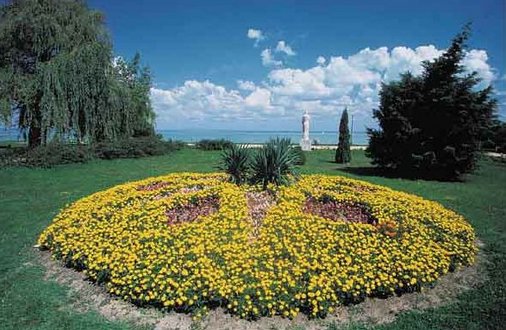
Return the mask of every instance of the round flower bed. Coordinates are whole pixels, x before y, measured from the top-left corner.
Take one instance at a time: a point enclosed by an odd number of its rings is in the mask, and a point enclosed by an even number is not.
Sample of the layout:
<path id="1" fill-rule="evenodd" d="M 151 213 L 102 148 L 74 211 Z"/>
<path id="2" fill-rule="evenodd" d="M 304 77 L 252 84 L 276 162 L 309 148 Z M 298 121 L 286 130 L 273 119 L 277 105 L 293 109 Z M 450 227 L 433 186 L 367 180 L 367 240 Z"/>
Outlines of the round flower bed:
<path id="1" fill-rule="evenodd" d="M 118 186 L 81 199 L 64 209 L 40 236 L 39 244 L 68 265 L 85 271 L 91 280 L 104 284 L 109 292 L 138 304 L 150 304 L 164 308 L 188 312 L 200 312 L 210 307 L 221 306 L 230 312 L 246 318 L 274 315 L 293 317 L 300 312 L 313 316 L 323 317 L 339 304 L 356 303 L 368 296 L 385 296 L 418 290 L 424 285 L 430 285 L 448 271 L 473 262 L 476 252 L 474 231 L 464 218 L 434 202 L 376 185 L 340 177 L 315 175 L 303 177 L 294 185 L 261 192 L 250 186 L 237 186 L 226 182 L 226 175 L 183 173 L 148 179 Z"/>

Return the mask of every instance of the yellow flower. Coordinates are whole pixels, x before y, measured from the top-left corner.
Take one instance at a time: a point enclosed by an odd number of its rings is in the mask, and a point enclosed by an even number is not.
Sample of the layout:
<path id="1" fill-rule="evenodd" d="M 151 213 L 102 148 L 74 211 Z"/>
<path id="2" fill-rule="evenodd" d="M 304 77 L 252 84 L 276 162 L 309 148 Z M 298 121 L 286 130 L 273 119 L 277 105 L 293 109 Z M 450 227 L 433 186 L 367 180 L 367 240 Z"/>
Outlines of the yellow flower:
<path id="1" fill-rule="evenodd" d="M 104 282 L 108 291 L 125 299 L 173 308 L 184 307 L 195 311 L 195 317 L 202 315 L 200 307 L 220 301 L 230 311 L 242 317 L 268 315 L 297 316 L 299 308 L 315 316 L 334 312 L 334 307 L 347 302 L 345 297 L 384 294 L 432 283 L 452 268 L 472 264 L 476 253 L 474 230 L 463 217 L 437 203 L 383 187 L 343 177 L 317 175 L 301 176 L 298 182 L 288 187 L 273 187 L 276 203 L 267 209 L 260 226 L 253 222 L 246 193 L 258 191 L 257 187 L 245 186 L 241 187 L 228 183 L 224 174 L 180 173 L 123 184 L 81 199 L 64 208 L 40 236 L 37 244 L 52 251 L 53 256 L 85 271 L 90 280 Z M 361 213 L 365 222 L 352 222 L 344 213 L 334 218 L 304 209 L 309 197 L 319 201 L 329 201 Z M 186 210 L 206 199 L 218 200 L 216 210 L 196 217 L 194 221 L 169 224 L 167 212 L 176 209 Z"/>

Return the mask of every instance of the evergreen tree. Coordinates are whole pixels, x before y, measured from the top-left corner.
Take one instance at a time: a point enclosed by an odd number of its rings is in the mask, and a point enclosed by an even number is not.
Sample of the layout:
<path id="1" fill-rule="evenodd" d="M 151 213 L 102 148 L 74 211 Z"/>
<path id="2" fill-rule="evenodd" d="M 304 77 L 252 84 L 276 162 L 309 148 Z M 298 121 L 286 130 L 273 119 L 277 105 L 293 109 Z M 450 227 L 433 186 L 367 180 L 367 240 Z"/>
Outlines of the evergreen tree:
<path id="1" fill-rule="evenodd" d="M 335 158 L 336 163 L 348 163 L 351 161 L 350 138 L 348 115 L 346 107 L 341 116 L 339 128 L 338 147 L 336 151 Z"/>
<path id="2" fill-rule="evenodd" d="M 123 71 L 113 65 L 111 43 L 101 13 L 88 9 L 83 1 L 75 0 L 12 0 L 0 7 L 0 119 L 8 125 L 15 119 L 19 129 L 27 134 L 30 146 L 36 146 L 53 138 L 62 140 L 73 139 L 90 142 L 115 139 L 133 134 L 140 124 L 152 127 L 152 111 L 147 98 L 149 91 L 149 72 L 138 69 L 138 58 L 127 68 L 135 73 Z"/>
<path id="3" fill-rule="evenodd" d="M 383 84 L 380 94 L 380 107 L 372 113 L 379 123 L 380 130 L 368 129 L 370 139 L 367 155 L 372 158 L 373 163 L 381 167 L 394 169 L 411 174 L 448 179 L 454 179 L 475 169 L 479 144 L 483 134 L 490 125 L 494 117 L 496 102 L 491 96 L 492 90 L 491 86 L 479 91 L 476 86 L 480 81 L 476 72 L 465 73 L 461 62 L 465 55 L 466 41 L 470 35 L 468 25 L 453 40 L 446 52 L 433 61 L 423 62 L 423 73 L 418 78 L 409 73 L 402 74 L 401 80 Z"/>
<path id="4" fill-rule="evenodd" d="M 506 122 L 502 122 L 497 119 L 490 128 L 485 135 L 486 139 L 484 139 L 483 144 L 483 148 L 491 149 L 496 152 L 502 153 L 506 153 Z"/>

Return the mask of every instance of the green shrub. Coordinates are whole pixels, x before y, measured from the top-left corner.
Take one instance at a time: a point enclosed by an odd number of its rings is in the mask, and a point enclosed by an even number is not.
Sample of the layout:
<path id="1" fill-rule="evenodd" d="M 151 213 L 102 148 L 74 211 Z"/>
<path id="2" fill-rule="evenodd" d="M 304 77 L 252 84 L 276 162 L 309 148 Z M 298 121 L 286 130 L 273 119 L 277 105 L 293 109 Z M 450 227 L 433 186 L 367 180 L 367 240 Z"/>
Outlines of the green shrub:
<path id="1" fill-rule="evenodd" d="M 165 141 L 159 136 L 144 136 L 146 137 L 141 137 L 125 139 L 112 142 L 101 142 L 94 145 L 94 153 L 97 158 L 105 159 L 128 158 L 136 158 L 150 156 L 162 155 L 172 151 L 181 149 L 184 144 L 178 141 Z"/>
<path id="2" fill-rule="evenodd" d="M 95 158 L 105 159 L 128 158 L 134 158 L 166 154 L 172 151 L 181 149 L 186 145 L 182 142 L 176 141 L 163 141 L 160 136 L 148 136 L 121 140 L 112 142 L 103 142 L 90 146 L 86 145 L 64 144 L 53 142 L 30 149 L 25 147 L 2 148 L 0 151 L 0 166 L 52 167 L 56 165 L 74 163 L 83 163 Z"/>
<path id="3" fill-rule="evenodd" d="M 230 177 L 230 181 L 237 184 L 243 184 L 247 179 L 250 167 L 250 157 L 251 153 L 249 147 L 246 145 L 240 145 L 232 144 L 231 146 L 223 150 L 221 156 L 221 160 L 220 169 L 225 171 Z"/>
<path id="4" fill-rule="evenodd" d="M 489 130 L 487 138 L 489 138 L 485 141 L 483 141 L 482 148 L 501 153 L 506 153 L 506 123 L 504 122 L 497 121 Z"/>
<path id="5" fill-rule="evenodd" d="M 290 139 L 282 138 L 268 140 L 268 143 L 258 150 L 253 159 L 252 164 L 252 176 L 251 181 L 256 184 L 258 183 L 262 184 L 264 190 L 266 189 L 268 184 L 271 183 L 278 185 L 289 184 L 291 176 L 295 175 L 295 166 L 301 162 L 299 154 L 295 149 L 291 147 L 291 143 Z"/>
<path id="6" fill-rule="evenodd" d="M 230 147 L 235 144 L 232 141 L 224 139 L 204 139 L 199 141 L 196 144 L 196 148 L 199 149 L 208 151 L 213 150 L 223 150 Z"/>
<path id="7" fill-rule="evenodd" d="M 496 149 L 497 152 L 506 153 L 506 125 L 504 122 L 499 129 L 498 127 L 498 129 L 495 137 Z"/>
<path id="8" fill-rule="evenodd" d="M 25 148 L 9 148 L 0 154 L 0 163 L 4 166 L 16 166 L 39 167 L 50 167 L 61 164 L 82 163 L 89 161 L 93 158 L 93 154 L 90 148 L 84 145 L 79 145 L 63 144 L 55 142 L 51 142 L 31 149 Z"/>

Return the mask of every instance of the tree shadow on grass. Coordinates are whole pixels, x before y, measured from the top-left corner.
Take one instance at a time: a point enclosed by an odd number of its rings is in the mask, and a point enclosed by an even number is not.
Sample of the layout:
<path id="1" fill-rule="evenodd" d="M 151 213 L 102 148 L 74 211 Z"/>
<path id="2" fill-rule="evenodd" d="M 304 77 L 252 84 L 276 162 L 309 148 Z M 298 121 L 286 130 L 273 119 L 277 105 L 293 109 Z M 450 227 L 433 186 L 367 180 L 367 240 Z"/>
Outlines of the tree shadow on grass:
<path id="1" fill-rule="evenodd" d="M 364 177 L 380 177 L 392 179 L 403 179 L 416 181 L 417 180 L 433 181 L 442 182 L 464 182 L 466 177 L 458 178 L 446 178 L 440 175 L 421 174 L 411 171 L 402 171 L 371 166 L 360 166 L 356 167 L 350 166 L 346 166 L 348 167 L 338 168 L 337 170 L 350 174 L 357 176 Z"/>
<path id="2" fill-rule="evenodd" d="M 396 178 L 399 176 L 397 175 L 391 171 L 387 171 L 383 169 L 371 166 L 365 167 L 367 166 L 352 167 L 354 166 L 347 166 L 345 167 L 337 168 L 337 170 L 350 174 L 358 176 L 373 177 L 377 177 Z"/>
<path id="3" fill-rule="evenodd" d="M 332 168 L 328 168 L 329 170 L 342 172 L 359 177 L 381 177 L 391 179 L 402 179 L 415 181 L 419 180 L 441 182 L 465 182 L 468 176 L 464 175 L 459 178 L 451 178 L 443 172 L 438 172 L 434 171 L 428 172 L 418 172 L 413 169 L 409 169 L 405 170 L 379 167 L 373 165 L 360 157 L 356 160 L 348 164 L 338 164 L 334 161 L 326 157 L 316 160 L 321 164 L 332 164 L 336 166 Z"/>

